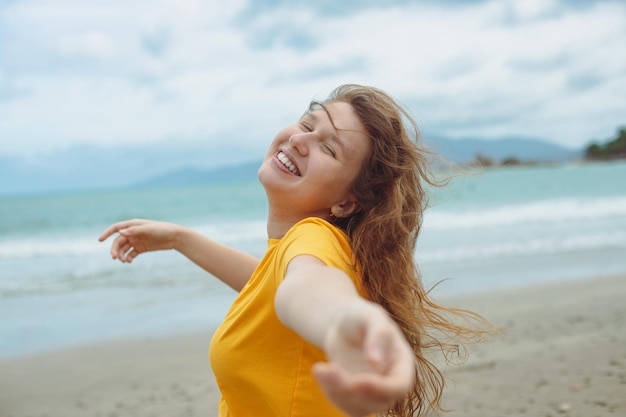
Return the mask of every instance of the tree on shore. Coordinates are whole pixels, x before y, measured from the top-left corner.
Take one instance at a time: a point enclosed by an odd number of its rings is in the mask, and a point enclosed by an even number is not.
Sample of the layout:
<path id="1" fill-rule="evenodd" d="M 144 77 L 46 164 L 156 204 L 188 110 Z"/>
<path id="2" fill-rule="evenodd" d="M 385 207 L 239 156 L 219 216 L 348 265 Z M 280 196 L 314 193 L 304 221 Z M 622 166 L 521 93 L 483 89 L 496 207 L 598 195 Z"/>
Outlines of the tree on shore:
<path id="1" fill-rule="evenodd" d="M 591 143 L 585 150 L 585 158 L 591 160 L 602 160 L 621 159 L 626 158 L 626 128 L 620 128 L 617 133 L 616 137 L 604 144 Z"/>

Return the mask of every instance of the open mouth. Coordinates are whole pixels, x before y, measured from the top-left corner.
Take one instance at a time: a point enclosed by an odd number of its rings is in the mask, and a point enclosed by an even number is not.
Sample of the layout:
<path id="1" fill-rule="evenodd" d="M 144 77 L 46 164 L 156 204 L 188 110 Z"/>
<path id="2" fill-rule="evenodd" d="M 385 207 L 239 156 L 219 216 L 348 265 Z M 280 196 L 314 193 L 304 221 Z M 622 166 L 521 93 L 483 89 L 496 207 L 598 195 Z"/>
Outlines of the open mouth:
<path id="1" fill-rule="evenodd" d="M 292 163 L 290 159 L 281 151 L 279 151 L 277 155 L 277 159 L 292 173 L 295 175 L 300 176 L 300 173 L 296 166 Z"/>

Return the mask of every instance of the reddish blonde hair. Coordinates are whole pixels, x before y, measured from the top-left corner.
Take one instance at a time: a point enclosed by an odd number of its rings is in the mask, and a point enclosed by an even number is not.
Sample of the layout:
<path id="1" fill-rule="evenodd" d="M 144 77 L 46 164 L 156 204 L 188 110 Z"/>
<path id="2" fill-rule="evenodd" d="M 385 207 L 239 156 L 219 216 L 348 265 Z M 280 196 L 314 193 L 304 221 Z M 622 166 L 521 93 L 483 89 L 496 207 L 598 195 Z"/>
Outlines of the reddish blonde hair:
<path id="1" fill-rule="evenodd" d="M 491 325 L 479 315 L 466 310 L 447 308 L 435 303 L 423 286 L 419 270 L 414 259 L 416 241 L 421 228 L 424 211 L 428 205 L 426 186 L 442 186 L 446 182 L 438 180 L 432 171 L 430 157 L 435 156 L 420 143 L 416 124 L 407 111 L 387 94 L 376 88 L 350 84 L 337 87 L 323 103 L 311 103 L 311 108 L 335 102 L 345 102 L 352 106 L 369 134 L 372 152 L 364 162 L 360 173 L 351 188 L 360 205 L 361 210 L 347 219 L 335 218 L 335 224 L 345 230 L 349 236 L 357 264 L 362 273 L 363 285 L 367 298 L 383 306 L 400 327 L 414 351 L 416 379 L 413 389 L 405 399 L 397 403 L 383 415 L 407 417 L 442 411 L 441 401 L 444 384 L 444 376 L 434 363 L 426 357 L 427 351 L 440 349 L 447 363 L 451 358 L 450 353 L 464 352 L 462 344 L 481 340 L 493 331 Z"/>

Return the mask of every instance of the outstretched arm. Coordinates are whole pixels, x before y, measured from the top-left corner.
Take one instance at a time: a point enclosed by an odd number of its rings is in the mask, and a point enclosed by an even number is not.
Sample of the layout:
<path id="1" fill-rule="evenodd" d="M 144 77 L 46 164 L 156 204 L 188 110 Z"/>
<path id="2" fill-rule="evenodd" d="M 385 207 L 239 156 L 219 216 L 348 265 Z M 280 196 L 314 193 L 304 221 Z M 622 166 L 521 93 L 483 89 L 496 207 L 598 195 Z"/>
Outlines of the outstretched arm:
<path id="1" fill-rule="evenodd" d="M 288 266 L 287 273 L 277 292 L 275 300 L 276 311 L 280 320 L 287 326 L 318 347 L 323 348 L 330 362 L 316 364 L 313 369 L 314 374 L 327 396 L 339 407 L 352 416 L 357 417 L 387 410 L 396 401 L 404 397 L 413 386 L 415 363 L 413 352 L 399 328 L 381 307 L 360 297 L 349 277 L 340 270 L 327 266 L 317 258 L 305 254 L 293 259 Z"/>
<path id="2" fill-rule="evenodd" d="M 98 239 L 102 242 L 115 233 L 120 233 L 113 242 L 111 248 L 111 257 L 125 263 L 129 263 L 140 254 L 151 251 L 175 249 L 202 268 L 239 292 L 247 282 L 259 262 L 258 259 L 230 247 L 219 244 L 192 230 L 176 224 L 146 220 L 135 219 L 116 223 L 108 227 Z"/>

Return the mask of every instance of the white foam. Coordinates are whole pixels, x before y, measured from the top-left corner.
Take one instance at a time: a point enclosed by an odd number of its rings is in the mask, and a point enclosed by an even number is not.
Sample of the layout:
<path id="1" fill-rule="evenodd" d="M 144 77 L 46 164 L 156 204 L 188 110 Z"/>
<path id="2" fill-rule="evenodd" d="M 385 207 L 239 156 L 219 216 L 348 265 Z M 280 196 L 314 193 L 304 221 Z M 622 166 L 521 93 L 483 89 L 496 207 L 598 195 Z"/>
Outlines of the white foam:
<path id="1" fill-rule="evenodd" d="M 436 263 L 495 259 L 504 257 L 541 255 L 572 252 L 581 252 L 621 248 L 626 249 L 626 231 L 606 231 L 594 234 L 576 235 L 567 237 L 549 236 L 537 237 L 528 239 L 508 240 L 504 239 L 496 242 L 480 242 L 455 246 L 453 241 L 449 246 L 422 250 L 418 250 L 416 256 L 419 262 L 431 262 Z"/>
<path id="2" fill-rule="evenodd" d="M 436 229 L 463 229 L 534 223 L 552 223 L 575 220 L 589 220 L 616 217 L 626 217 L 626 197 L 614 197 L 610 198 L 584 199 L 563 199 L 533 202 L 517 205 L 504 205 L 491 208 L 482 208 L 454 211 L 438 210 L 434 208 L 425 213 L 424 227 Z"/>
<path id="3" fill-rule="evenodd" d="M 15 237 L 9 240 L 0 241 L 0 259 L 15 259 L 87 255 L 100 253 L 104 256 L 108 256 L 112 238 L 102 243 L 97 241 L 97 236 L 70 236 L 62 235 L 58 234 L 23 237 Z M 260 242 L 261 249 L 265 249 L 266 235 L 265 222 L 256 221 L 202 225 L 194 229 L 219 242 L 230 245 L 236 246 L 250 242 Z"/>
<path id="4" fill-rule="evenodd" d="M 104 250 L 104 245 L 99 243 L 93 238 L 89 239 L 84 237 L 80 238 L 44 237 L 27 237 L 29 238 L 15 239 L 10 241 L 0 242 L 0 259 L 7 258 L 35 258 L 47 256 L 82 255 L 100 252 Z"/>

